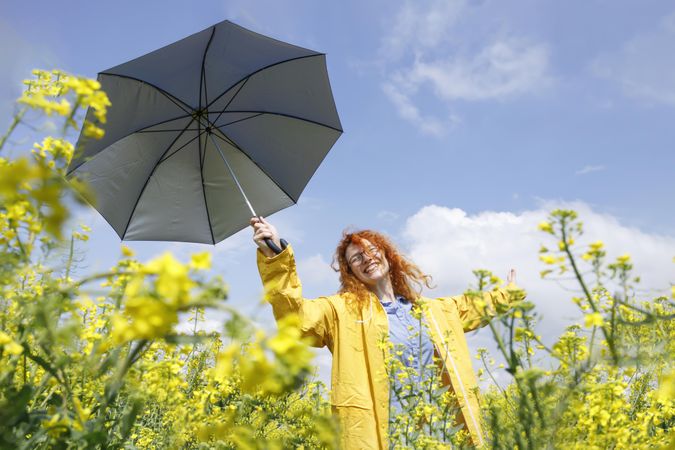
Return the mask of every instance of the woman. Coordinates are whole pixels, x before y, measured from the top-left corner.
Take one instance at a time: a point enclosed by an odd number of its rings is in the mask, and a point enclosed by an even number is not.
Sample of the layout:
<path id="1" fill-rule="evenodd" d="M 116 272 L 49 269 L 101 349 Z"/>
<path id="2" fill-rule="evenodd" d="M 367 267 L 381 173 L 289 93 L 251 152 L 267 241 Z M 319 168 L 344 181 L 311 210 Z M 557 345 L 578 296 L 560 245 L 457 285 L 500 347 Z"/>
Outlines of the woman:
<path id="1" fill-rule="evenodd" d="M 277 246 L 281 245 L 277 229 L 263 218 L 252 218 L 253 238 L 259 249 L 257 259 L 266 299 L 272 306 L 276 320 L 294 312 L 299 315 L 303 334 L 317 347 L 327 346 L 333 356 L 331 379 L 331 405 L 341 424 L 341 447 L 347 449 L 387 449 L 389 444 L 387 435 L 390 399 L 390 385 L 385 366 L 386 353 L 378 343 L 386 335 L 393 341 L 407 329 L 405 321 L 413 305 L 424 304 L 424 321 L 428 326 L 414 357 L 428 362 L 436 353 L 443 363 L 442 380 L 454 391 L 460 407 L 459 422 L 465 425 L 474 446 L 479 447 L 484 444 L 477 394 L 477 383 L 464 333 L 483 325 L 485 314 L 494 314 L 498 305 L 506 305 L 516 299 L 515 270 L 510 272 L 507 289 L 485 293 L 480 303 L 466 296 L 431 299 L 421 297 L 418 292 L 422 285 L 429 285 L 430 278 L 400 254 L 396 248 L 381 234 L 367 230 L 344 235 L 336 251 L 335 259 L 340 273 L 341 288 L 337 294 L 312 300 L 304 300 L 291 245 L 277 255 L 264 243 L 265 239 L 271 239 Z M 476 302 L 485 305 L 484 309 L 477 307 Z"/>

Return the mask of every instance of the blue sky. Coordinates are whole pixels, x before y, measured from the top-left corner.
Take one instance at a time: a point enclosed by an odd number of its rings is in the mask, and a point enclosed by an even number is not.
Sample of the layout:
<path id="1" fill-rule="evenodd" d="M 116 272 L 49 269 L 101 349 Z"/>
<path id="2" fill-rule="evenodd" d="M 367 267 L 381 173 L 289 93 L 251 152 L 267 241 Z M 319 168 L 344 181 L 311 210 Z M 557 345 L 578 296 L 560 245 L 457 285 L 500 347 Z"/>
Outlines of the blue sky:
<path id="1" fill-rule="evenodd" d="M 227 19 L 262 34 L 327 53 L 328 70 L 345 132 L 308 185 L 299 204 L 270 218 L 296 247 L 307 297 L 334 292 L 337 280 L 327 266 L 342 230 L 347 227 L 384 229 L 437 280 L 436 295 L 459 293 L 470 280 L 470 269 L 487 266 L 503 275 L 514 264 L 521 282 L 551 319 L 575 315 L 564 299 L 570 296 L 538 280 L 537 244 L 546 240 L 533 229 L 549 208 L 569 204 L 584 212 L 591 240 L 600 238 L 615 244 L 614 255 L 629 251 L 646 275 L 645 290 L 665 288 L 675 278 L 670 260 L 675 254 L 675 12 L 672 2 L 594 0 L 570 2 L 524 0 L 516 3 L 491 0 L 317 2 L 313 1 L 179 1 L 39 2 L 3 2 L 0 6 L 0 128 L 9 123 L 13 100 L 20 94 L 20 82 L 34 67 L 55 68 L 90 76 Z M 260 289 L 248 230 L 214 247 L 160 243 L 129 243 L 144 260 L 168 248 L 182 255 L 206 249 L 215 252 L 216 268 L 230 283 L 232 301 L 246 309 L 258 303 Z M 113 264 L 120 240 L 96 213 L 82 209 L 74 220 L 95 227 L 81 271 L 97 270 Z M 263 307 L 258 316 L 261 323 L 271 324 L 271 314 Z"/>

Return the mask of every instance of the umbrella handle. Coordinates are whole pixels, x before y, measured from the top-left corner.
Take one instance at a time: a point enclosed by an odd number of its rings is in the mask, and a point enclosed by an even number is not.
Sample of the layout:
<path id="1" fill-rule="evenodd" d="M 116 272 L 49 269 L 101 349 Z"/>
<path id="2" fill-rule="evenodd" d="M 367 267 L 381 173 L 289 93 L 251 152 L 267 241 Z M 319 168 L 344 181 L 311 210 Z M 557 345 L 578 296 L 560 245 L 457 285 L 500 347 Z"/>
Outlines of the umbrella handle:
<path id="1" fill-rule="evenodd" d="M 278 255 L 279 254 L 284 250 L 287 248 L 288 244 L 286 240 L 280 238 L 281 248 L 274 243 L 271 239 L 265 237 L 264 241 L 267 246 L 274 252 Z"/>

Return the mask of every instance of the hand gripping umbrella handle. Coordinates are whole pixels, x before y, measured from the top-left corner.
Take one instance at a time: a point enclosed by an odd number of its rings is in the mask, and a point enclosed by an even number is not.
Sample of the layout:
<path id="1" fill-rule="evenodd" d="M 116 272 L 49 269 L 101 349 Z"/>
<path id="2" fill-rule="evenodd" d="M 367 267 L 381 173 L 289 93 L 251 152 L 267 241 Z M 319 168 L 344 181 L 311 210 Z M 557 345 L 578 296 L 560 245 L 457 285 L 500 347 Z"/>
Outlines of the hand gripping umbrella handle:
<path id="1" fill-rule="evenodd" d="M 284 250 L 287 248 L 288 244 L 286 240 L 282 239 L 280 239 L 281 248 L 274 243 L 271 239 L 265 237 L 264 241 L 267 246 L 273 251 L 277 254 L 279 254 Z"/>

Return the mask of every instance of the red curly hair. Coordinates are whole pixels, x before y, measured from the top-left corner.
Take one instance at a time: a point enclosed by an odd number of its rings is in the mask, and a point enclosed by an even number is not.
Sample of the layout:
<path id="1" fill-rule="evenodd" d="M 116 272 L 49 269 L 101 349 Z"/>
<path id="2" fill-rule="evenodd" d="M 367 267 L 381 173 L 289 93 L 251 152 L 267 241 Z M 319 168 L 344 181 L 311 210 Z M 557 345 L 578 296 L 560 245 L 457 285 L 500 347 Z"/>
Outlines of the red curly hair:
<path id="1" fill-rule="evenodd" d="M 369 249 L 364 243 L 364 239 L 377 247 L 382 255 L 387 259 L 390 268 L 389 273 L 395 295 L 401 296 L 411 302 L 415 303 L 421 293 L 423 286 L 431 288 L 431 276 L 424 274 L 419 267 L 408 260 L 387 237 L 378 232 L 370 230 L 363 230 L 354 232 L 343 232 L 343 236 L 337 247 L 332 264 L 333 269 L 340 274 L 340 293 L 353 293 L 359 302 L 364 301 L 368 296 L 369 290 L 367 286 L 354 275 L 346 258 L 346 249 L 350 244 L 354 244 L 362 248 L 365 253 L 369 255 Z"/>

